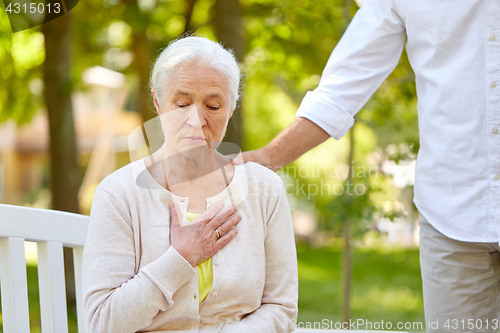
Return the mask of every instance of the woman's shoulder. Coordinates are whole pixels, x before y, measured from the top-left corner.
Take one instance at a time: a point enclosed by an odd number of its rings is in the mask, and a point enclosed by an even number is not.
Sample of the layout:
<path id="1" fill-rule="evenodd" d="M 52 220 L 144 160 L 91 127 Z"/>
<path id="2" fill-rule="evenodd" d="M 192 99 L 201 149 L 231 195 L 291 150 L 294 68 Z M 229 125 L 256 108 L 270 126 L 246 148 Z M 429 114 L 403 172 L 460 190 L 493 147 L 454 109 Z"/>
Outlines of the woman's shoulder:
<path id="1" fill-rule="evenodd" d="M 283 185 L 282 179 L 273 171 L 268 168 L 256 163 L 252 162 L 247 162 L 244 164 L 246 173 L 247 173 L 247 177 L 256 182 L 263 182 L 268 183 L 270 182 L 274 184 L 279 184 Z"/>
<path id="2" fill-rule="evenodd" d="M 134 182 L 134 163 L 137 163 L 139 161 L 134 161 L 116 170 L 110 174 L 105 177 L 99 184 L 97 188 L 105 191 L 111 194 L 120 193 L 127 190 L 129 191 L 134 187 L 130 185 Z"/>
<path id="3" fill-rule="evenodd" d="M 273 202 L 283 196 L 285 191 L 283 181 L 276 173 L 264 166 L 251 162 L 244 163 L 248 187 L 248 194 L 261 199 L 259 200 L 269 201 Z"/>

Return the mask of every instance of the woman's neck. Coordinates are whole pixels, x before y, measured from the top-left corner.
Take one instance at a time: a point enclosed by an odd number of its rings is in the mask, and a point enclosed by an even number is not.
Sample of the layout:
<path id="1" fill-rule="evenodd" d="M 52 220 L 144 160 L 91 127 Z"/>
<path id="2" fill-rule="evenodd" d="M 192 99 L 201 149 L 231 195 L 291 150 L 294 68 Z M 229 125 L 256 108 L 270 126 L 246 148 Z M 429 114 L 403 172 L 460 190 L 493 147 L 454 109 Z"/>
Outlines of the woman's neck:
<path id="1" fill-rule="evenodd" d="M 207 146 L 203 147 L 195 148 L 200 150 L 196 155 L 190 156 L 186 154 L 170 152 L 164 145 L 159 150 L 154 153 L 152 158 L 146 158 L 146 166 L 150 167 L 154 163 L 152 170 L 156 172 L 158 177 L 162 176 L 167 178 L 169 186 L 173 186 L 179 184 L 189 182 L 195 179 L 200 178 L 213 172 L 223 168 L 231 161 L 215 150 L 210 153 Z M 161 174 L 157 173 L 161 170 Z"/>

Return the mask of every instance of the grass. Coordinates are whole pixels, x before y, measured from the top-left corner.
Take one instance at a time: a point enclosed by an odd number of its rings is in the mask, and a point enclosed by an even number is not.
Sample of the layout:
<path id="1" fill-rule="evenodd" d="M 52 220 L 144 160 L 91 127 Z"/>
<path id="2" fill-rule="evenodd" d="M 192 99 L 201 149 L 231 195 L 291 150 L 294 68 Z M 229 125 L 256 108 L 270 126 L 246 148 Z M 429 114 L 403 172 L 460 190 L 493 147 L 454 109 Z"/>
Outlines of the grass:
<path id="1" fill-rule="evenodd" d="M 351 305 L 351 321 L 363 320 L 373 322 L 390 322 L 395 326 L 399 322 L 405 323 L 421 322 L 424 326 L 424 317 L 422 291 L 422 280 L 420 276 L 418 249 L 407 249 L 394 248 L 390 249 L 355 249 L 353 256 L 352 292 Z M 325 319 L 334 323 L 341 321 L 341 306 L 340 299 L 341 291 L 340 270 L 341 248 L 332 248 L 302 249 L 298 248 L 299 283 L 299 311 L 298 322 L 309 323 L 320 323 Z M 421 329 L 406 329 L 406 331 L 414 332 L 425 331 Z M 369 329 L 364 326 L 357 329 Z"/>
<path id="2" fill-rule="evenodd" d="M 402 329 L 411 332 L 424 332 L 424 320 L 422 286 L 419 263 L 418 249 L 358 249 L 353 252 L 353 264 L 351 310 L 351 321 L 363 320 L 373 322 L 391 322 L 394 331 L 398 322 L 407 323 L 422 322 L 422 329 Z M 333 326 L 327 328 L 335 328 L 335 323 L 341 321 L 341 303 L 340 299 L 341 291 L 340 270 L 341 248 L 332 248 L 302 249 L 298 247 L 299 289 L 299 309 L 298 322 L 307 323 L 320 323 L 326 319 L 330 325 L 333 320 Z M 357 329 L 369 329 L 365 325 Z"/>
<path id="3" fill-rule="evenodd" d="M 422 292 L 418 253 L 417 249 L 358 249 L 353 252 L 353 277 L 352 284 L 351 317 L 353 321 L 360 320 L 369 321 L 373 324 L 382 322 L 391 322 L 394 326 L 398 322 L 419 322 L 424 323 Z M 303 325 L 320 323 L 324 320 L 335 323 L 340 321 L 341 308 L 340 303 L 340 269 L 341 248 L 336 247 L 326 248 L 306 248 L 298 246 L 299 288 L 299 309 L 298 322 Z M 38 292 L 37 266 L 31 263 L 27 265 L 28 288 L 30 311 L 30 320 L 31 332 L 36 333 L 41 332 L 40 325 L 40 316 Z M 69 332 L 77 332 L 76 311 L 75 307 L 68 307 Z M 418 330 L 406 329 L 410 332 L 424 332 L 424 330 Z M 357 327 L 362 330 L 367 327 Z"/>

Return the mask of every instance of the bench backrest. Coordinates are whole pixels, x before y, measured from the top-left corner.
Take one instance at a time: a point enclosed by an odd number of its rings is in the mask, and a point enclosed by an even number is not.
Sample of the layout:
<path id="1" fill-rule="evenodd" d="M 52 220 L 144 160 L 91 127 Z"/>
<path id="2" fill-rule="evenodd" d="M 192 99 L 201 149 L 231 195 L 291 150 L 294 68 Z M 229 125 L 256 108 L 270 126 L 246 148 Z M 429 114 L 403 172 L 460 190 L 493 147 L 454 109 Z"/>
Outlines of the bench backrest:
<path id="1" fill-rule="evenodd" d="M 42 332 L 68 332 L 68 327 L 63 252 L 63 246 L 73 248 L 78 326 L 79 332 L 85 332 L 83 320 L 83 305 L 81 279 L 81 266 L 83 251 L 87 233 L 89 217 L 87 216 L 59 211 L 0 204 L 0 276 L 3 328 L 3 332 L 29 332 L 29 317 L 25 249 L 25 241 L 37 242 L 39 292 Z"/>

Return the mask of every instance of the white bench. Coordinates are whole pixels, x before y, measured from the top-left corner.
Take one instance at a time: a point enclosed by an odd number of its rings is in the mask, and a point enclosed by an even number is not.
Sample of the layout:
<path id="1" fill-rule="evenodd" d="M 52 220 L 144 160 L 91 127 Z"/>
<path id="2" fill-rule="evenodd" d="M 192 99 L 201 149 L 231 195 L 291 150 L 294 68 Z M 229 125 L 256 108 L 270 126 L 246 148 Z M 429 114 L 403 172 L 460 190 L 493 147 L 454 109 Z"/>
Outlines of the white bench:
<path id="1" fill-rule="evenodd" d="M 41 322 L 42 332 L 68 332 L 68 325 L 63 256 L 63 246 L 73 248 L 75 275 L 75 283 L 78 325 L 79 332 L 84 332 L 81 278 L 81 262 L 87 233 L 89 217 L 81 215 L 58 211 L 0 204 L 0 272 L 3 332 L 29 332 L 29 318 L 25 250 L 25 241 L 37 242 L 38 271 Z"/>

